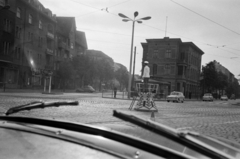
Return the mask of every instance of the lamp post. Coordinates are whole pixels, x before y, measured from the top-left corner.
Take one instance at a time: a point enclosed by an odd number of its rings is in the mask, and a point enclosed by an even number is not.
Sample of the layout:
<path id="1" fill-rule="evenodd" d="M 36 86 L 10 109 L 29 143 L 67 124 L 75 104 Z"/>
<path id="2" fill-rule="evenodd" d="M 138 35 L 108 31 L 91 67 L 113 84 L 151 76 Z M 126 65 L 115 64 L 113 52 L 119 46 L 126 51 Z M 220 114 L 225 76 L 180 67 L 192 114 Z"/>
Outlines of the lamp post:
<path id="1" fill-rule="evenodd" d="M 138 16 L 138 12 L 136 12 L 138 11 L 134 12 L 134 18 L 132 19 L 121 13 L 118 14 L 120 17 L 125 18 L 121 20 L 125 22 L 131 21 L 133 22 L 132 29 L 132 35 L 131 44 L 130 59 L 129 74 L 128 89 L 128 98 L 130 98 L 131 86 L 131 80 L 132 64 L 132 60 L 133 48 L 134 34 L 135 22 L 140 23 L 142 23 L 142 20 L 148 20 L 152 18 L 150 16 L 138 19 L 134 19 Z"/>

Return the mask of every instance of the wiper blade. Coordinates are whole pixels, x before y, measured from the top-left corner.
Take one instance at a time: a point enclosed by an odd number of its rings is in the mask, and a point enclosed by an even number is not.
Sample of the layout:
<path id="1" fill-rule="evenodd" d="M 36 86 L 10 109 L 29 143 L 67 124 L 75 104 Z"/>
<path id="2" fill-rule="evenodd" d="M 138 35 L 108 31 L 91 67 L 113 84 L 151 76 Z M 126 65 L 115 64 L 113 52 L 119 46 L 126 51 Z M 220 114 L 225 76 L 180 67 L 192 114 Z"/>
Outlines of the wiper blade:
<path id="1" fill-rule="evenodd" d="M 199 134 L 194 132 L 188 131 L 179 131 L 170 127 L 164 125 L 159 123 L 157 123 L 149 119 L 147 120 L 140 117 L 136 115 L 126 113 L 122 111 L 113 110 L 113 114 L 114 116 L 124 120 L 126 120 L 130 122 L 145 128 L 158 134 L 166 137 L 171 140 L 181 144 L 192 149 L 193 150 L 207 156 L 211 158 L 228 159 L 233 158 L 235 158 L 221 151 L 210 145 L 205 143 L 200 140 L 198 140 L 194 137 L 203 137 Z"/>
<path id="2" fill-rule="evenodd" d="M 29 110 L 41 108 L 51 107 L 55 107 L 71 105 L 77 105 L 80 103 L 77 101 L 63 101 L 51 102 L 35 101 L 24 105 L 16 106 L 11 108 L 6 111 L 5 115 L 8 115 L 12 114 L 25 110 Z"/>

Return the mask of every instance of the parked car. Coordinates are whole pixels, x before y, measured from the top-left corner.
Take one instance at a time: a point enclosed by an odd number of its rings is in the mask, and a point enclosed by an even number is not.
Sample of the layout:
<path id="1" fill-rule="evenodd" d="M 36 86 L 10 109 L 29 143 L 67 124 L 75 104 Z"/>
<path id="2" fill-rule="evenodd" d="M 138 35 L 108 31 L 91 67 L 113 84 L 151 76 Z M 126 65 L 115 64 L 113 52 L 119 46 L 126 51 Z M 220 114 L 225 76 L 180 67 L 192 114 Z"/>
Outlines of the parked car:
<path id="1" fill-rule="evenodd" d="M 91 93 L 95 92 L 95 90 L 92 86 L 88 85 L 89 86 L 84 86 L 83 88 L 79 88 L 75 91 L 78 92 L 82 93 L 80 92 L 86 92 Z"/>
<path id="2" fill-rule="evenodd" d="M 170 92 L 172 93 L 168 96 L 167 97 L 167 102 L 173 101 L 174 102 L 182 102 L 183 104 L 185 97 L 182 92 L 172 91 L 174 92 Z"/>
<path id="3" fill-rule="evenodd" d="M 214 99 L 211 93 L 205 93 L 202 99 L 204 101 L 213 101 Z"/>
<path id="4" fill-rule="evenodd" d="M 223 100 L 229 101 L 228 100 L 228 99 L 227 95 L 222 95 L 220 99 Z"/>

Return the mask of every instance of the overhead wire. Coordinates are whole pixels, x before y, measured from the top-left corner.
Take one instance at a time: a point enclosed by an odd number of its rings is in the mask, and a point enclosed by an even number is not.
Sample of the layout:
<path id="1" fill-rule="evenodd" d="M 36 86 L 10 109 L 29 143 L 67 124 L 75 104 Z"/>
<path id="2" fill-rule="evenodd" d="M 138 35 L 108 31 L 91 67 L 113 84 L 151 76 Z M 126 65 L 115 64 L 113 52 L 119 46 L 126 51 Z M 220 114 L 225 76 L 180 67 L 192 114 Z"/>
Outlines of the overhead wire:
<path id="1" fill-rule="evenodd" d="M 221 24 L 216 22 L 205 16 L 204 16 L 197 12 L 190 9 L 185 6 L 183 6 L 183 5 L 172 0 L 169 0 L 172 2 L 190 11 L 191 12 L 192 12 L 205 19 L 209 20 L 209 21 L 218 25 L 234 33 L 238 35 L 240 35 L 240 33 L 237 32 Z"/>
<path id="2" fill-rule="evenodd" d="M 239 35 L 240 35 L 240 34 L 220 24 L 200 14 L 180 4 L 172 0 L 169 0 L 172 2 L 192 12 L 212 22 L 222 27 Z M 211 47 L 218 48 L 224 47 L 227 48 L 229 48 L 225 46 L 227 45 L 223 45 L 217 46 L 219 45 L 214 45 L 210 44 L 195 40 L 195 39 L 190 38 L 179 35 L 174 33 L 168 32 L 169 33 L 173 35 L 176 35 L 183 38 L 203 44 Z M 87 15 L 95 13 L 99 11 L 103 11 L 103 7 L 102 9 L 97 8 L 87 4 L 85 4 L 75 0 L 70 0 L 77 3 L 78 3 L 87 7 L 94 8 L 92 9 L 97 9 L 98 11 L 91 12 L 83 15 L 78 16 L 78 17 Z M 86 29 L 84 30 L 89 30 L 93 31 L 102 32 L 113 34 L 115 34 L 127 36 L 132 36 L 130 35 L 117 33 L 102 31 L 96 30 Z M 131 1 L 129 0 L 123 2 L 104 8 L 107 9 L 111 7 L 115 7 L 115 6 Z M 143 24 L 141 24 L 148 27 L 163 31 L 165 32 L 165 30 L 154 27 L 149 25 Z M 113 13 L 108 10 L 106 10 L 107 12 L 108 13 L 115 16 L 119 16 L 118 15 Z M 234 54 L 238 56 L 240 56 L 240 55 L 234 53 L 223 49 L 221 50 Z M 135 34 L 135 37 L 139 37 L 141 36 L 136 36 Z M 236 49 L 235 49 L 233 50 L 240 51 Z M 145 37 L 140 37 L 143 38 L 147 38 Z M 231 49 L 233 49 L 232 47 Z"/>

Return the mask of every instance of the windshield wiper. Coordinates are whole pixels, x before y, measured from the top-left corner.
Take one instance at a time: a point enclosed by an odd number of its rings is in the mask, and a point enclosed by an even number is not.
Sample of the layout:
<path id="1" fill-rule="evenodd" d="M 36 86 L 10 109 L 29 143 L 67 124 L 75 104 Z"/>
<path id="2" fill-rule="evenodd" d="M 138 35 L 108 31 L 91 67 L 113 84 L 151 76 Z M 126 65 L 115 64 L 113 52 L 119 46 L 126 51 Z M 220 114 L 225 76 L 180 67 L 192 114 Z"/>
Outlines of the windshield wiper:
<path id="1" fill-rule="evenodd" d="M 29 110 L 41 108 L 51 107 L 55 107 L 71 105 L 77 105 L 80 103 L 77 101 L 63 101 L 51 102 L 35 101 L 24 105 L 16 106 L 11 108 L 6 111 L 5 115 L 8 115 L 12 114 L 25 110 Z"/>
<path id="2" fill-rule="evenodd" d="M 119 118 L 130 122 L 145 128 L 158 134 L 166 137 L 171 140 L 181 144 L 187 147 L 211 158 L 222 159 L 226 159 L 235 158 L 235 157 L 220 150 L 224 147 L 224 148 L 235 152 L 232 154 L 234 154 L 238 155 L 240 151 L 234 148 L 235 147 L 230 147 L 225 145 L 219 141 L 204 136 L 194 132 L 188 131 L 179 131 L 173 128 L 164 125 L 153 121 L 149 119 L 147 120 L 140 117 L 136 115 L 126 113 L 122 111 L 113 110 L 113 114 L 114 116 Z M 220 149 L 217 149 L 217 147 L 220 148 Z"/>

